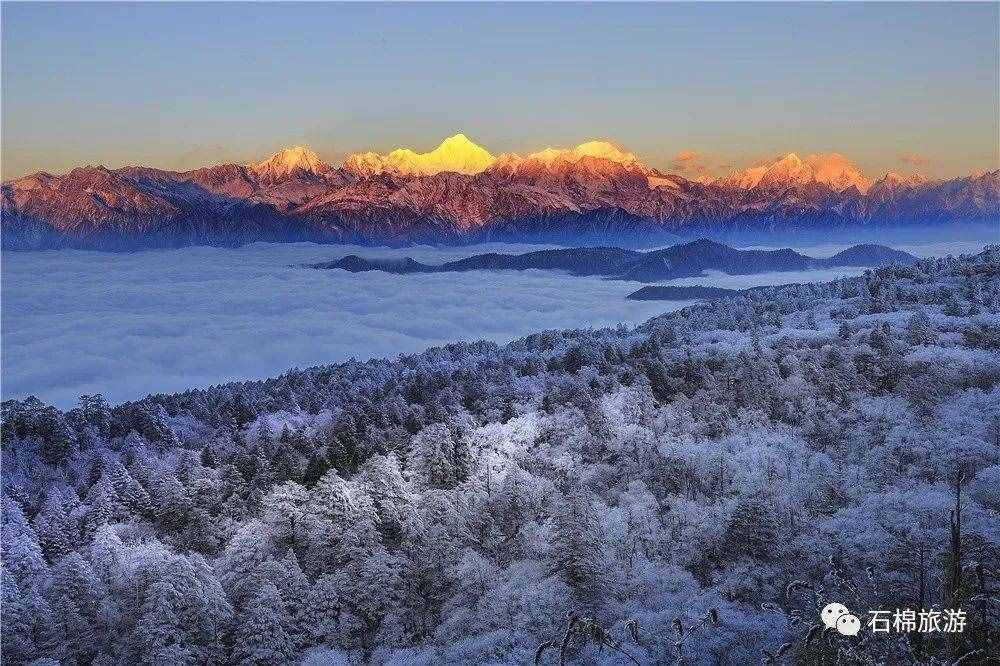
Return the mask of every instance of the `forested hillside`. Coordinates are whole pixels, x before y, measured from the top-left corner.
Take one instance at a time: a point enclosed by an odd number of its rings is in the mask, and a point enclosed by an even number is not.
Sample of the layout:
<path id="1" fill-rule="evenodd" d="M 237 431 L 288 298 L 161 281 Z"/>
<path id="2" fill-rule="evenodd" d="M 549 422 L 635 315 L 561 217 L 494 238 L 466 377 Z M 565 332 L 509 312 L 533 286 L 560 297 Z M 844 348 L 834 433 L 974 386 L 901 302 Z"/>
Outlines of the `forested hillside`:
<path id="1" fill-rule="evenodd" d="M 922 260 L 828 283 L 758 289 L 656 318 L 636 330 L 546 331 L 503 346 L 490 343 L 454 344 L 412 356 L 297 370 L 267 381 L 232 384 L 110 407 L 98 396 L 83 396 L 77 409 L 63 413 L 34 400 L 3 402 L 2 650 L 4 664 L 532 664 L 673 664 L 986 662 L 1000 635 L 1000 249 L 994 245 L 976 257 Z M 969 622 L 962 633 L 819 634 L 817 606 L 842 602 L 866 622 L 869 609 L 962 608 Z"/>

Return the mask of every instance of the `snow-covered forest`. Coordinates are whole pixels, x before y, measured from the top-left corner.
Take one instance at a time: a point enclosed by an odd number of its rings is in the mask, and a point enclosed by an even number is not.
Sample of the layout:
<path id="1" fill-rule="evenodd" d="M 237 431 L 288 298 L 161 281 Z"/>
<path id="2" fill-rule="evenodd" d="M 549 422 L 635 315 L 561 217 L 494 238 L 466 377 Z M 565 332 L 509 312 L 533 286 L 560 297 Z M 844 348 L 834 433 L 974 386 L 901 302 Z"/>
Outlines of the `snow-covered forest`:
<path id="1" fill-rule="evenodd" d="M 277 378 L 167 395 L 111 407 L 99 396 L 82 396 L 78 407 L 65 413 L 33 399 L 3 402 L 2 648 L 4 664 L 527 664 L 978 663 L 996 654 L 1000 633 L 1000 245 L 978 255 L 922 261 L 827 283 L 764 288 L 657 317 L 637 329 L 545 331 L 506 345 L 466 342 L 398 358 L 290 371 Z M 962 608 L 969 619 L 962 633 L 820 634 L 818 608 L 836 600 L 865 620 L 869 610 Z"/>

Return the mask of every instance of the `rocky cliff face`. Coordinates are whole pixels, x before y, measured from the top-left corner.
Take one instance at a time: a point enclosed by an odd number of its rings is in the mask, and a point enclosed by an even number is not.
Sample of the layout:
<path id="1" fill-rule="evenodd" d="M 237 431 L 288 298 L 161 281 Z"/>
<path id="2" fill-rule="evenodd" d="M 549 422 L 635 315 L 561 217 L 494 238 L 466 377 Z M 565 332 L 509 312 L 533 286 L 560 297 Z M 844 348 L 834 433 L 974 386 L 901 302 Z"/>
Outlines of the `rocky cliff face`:
<path id="1" fill-rule="evenodd" d="M 341 167 L 333 167 L 304 146 L 286 149 L 259 163 L 218 165 L 181 173 L 144 167 L 80 167 L 62 176 L 38 173 L 3 183 L 3 247 L 98 247 L 110 249 L 201 243 L 240 243 L 258 240 L 302 240 L 371 242 L 456 241 L 509 238 L 571 240 L 576 237 L 609 239 L 717 228 L 773 229 L 785 227 L 928 223 L 1000 219 L 1000 170 L 942 182 L 890 173 L 873 183 L 842 155 L 789 156 L 703 183 L 651 169 L 632 153 L 607 141 L 591 141 L 571 149 L 549 149 L 523 156 L 506 154 L 495 157 L 460 133 L 426 154 L 400 148 L 384 155 L 365 153 L 349 156 Z"/>

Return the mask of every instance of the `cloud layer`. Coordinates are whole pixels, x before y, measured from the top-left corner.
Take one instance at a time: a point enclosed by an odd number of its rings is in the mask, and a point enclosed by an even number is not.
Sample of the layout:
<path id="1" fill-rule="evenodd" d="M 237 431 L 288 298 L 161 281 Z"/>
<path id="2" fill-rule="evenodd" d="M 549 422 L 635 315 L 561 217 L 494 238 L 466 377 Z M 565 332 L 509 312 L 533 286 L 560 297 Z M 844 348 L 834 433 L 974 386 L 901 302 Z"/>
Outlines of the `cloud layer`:
<path id="1" fill-rule="evenodd" d="M 643 285 L 542 271 L 399 275 L 291 268 L 291 264 L 334 260 L 351 253 L 372 257 L 410 256 L 430 264 L 488 251 L 523 252 L 540 246 L 487 245 L 459 248 L 416 248 L 394 249 L 304 244 L 257 244 L 237 249 L 200 247 L 126 254 L 74 251 L 4 253 L 2 268 L 2 398 L 35 396 L 63 407 L 72 406 L 80 394 L 101 392 L 113 403 L 136 398 L 151 392 L 170 392 L 233 380 L 274 376 L 289 368 L 413 352 L 460 339 L 490 339 L 503 342 L 543 329 L 638 323 L 685 303 L 629 301 L 624 296 Z M 822 271 L 735 277 L 718 275 L 676 282 L 731 287 L 831 279 L 857 270 Z M 822 248 L 832 253 L 843 246 Z"/>
<path id="2" fill-rule="evenodd" d="M 413 248 L 398 250 L 294 244 L 278 245 L 258 244 L 239 249 L 197 248 L 120 255 L 74 251 L 3 254 L 3 398 L 35 396 L 62 406 L 72 405 L 80 394 L 101 392 L 113 402 L 238 379 L 272 376 L 289 368 L 410 352 L 460 339 L 509 340 L 539 329 L 614 325 L 619 322 L 638 322 L 680 305 L 628 301 L 623 297 L 641 285 L 536 271 L 520 273 L 475 273 L 399 276 L 375 272 L 356 274 L 288 267 L 292 263 L 332 260 L 351 253 L 373 256 L 411 256 L 431 263 L 485 251 L 483 247 L 456 249 Z M 504 246 L 501 251 L 526 251 L 520 247 Z"/>

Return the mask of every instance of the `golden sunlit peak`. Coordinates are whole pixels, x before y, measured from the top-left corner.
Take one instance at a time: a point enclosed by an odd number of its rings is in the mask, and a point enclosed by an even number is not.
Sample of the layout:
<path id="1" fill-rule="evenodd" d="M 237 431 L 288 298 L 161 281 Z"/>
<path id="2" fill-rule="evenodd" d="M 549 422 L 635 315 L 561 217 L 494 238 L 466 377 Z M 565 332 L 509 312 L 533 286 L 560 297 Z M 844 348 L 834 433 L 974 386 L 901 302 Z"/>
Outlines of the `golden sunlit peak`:
<path id="1" fill-rule="evenodd" d="M 586 142 L 581 144 L 574 149 L 575 153 L 582 156 L 586 156 L 597 157 L 621 163 L 628 163 L 637 161 L 636 156 L 613 142 L 600 140 Z"/>
<path id="2" fill-rule="evenodd" d="M 441 141 L 441 146 L 450 145 L 472 145 L 478 147 L 475 143 L 470 140 L 464 133 L 459 132 Z"/>
<path id="3" fill-rule="evenodd" d="M 465 174 L 475 174 L 483 171 L 494 163 L 495 159 L 489 152 L 469 139 L 464 133 L 459 132 L 445 139 L 433 150 L 426 153 L 418 153 L 408 148 L 400 148 L 383 155 L 370 152 L 350 155 L 344 163 L 345 168 L 359 175 L 371 175 L 383 172 L 406 175 L 432 175 L 444 172 L 451 172 Z"/>
<path id="4" fill-rule="evenodd" d="M 292 147 L 283 149 L 275 153 L 266 160 L 258 163 L 251 163 L 251 168 L 260 175 L 267 174 L 271 176 L 284 176 L 298 170 L 314 173 L 321 173 L 329 169 L 329 165 L 322 161 L 314 151 L 302 145 L 297 145 Z"/>
<path id="5" fill-rule="evenodd" d="M 527 159 L 546 164 L 550 164 L 559 161 L 575 163 L 585 158 L 594 158 L 616 163 L 631 169 L 651 174 L 652 170 L 641 162 L 635 154 L 612 142 L 605 140 L 592 140 L 580 144 L 572 149 L 548 148 L 528 155 Z"/>
<path id="6" fill-rule="evenodd" d="M 853 187 L 864 194 L 873 184 L 852 162 L 839 153 L 810 154 L 804 160 L 795 153 L 789 153 L 779 159 L 736 172 L 724 178 L 719 179 L 719 184 L 746 189 L 752 189 L 756 187 L 766 187 L 817 183 L 825 185 L 836 191 L 844 191 Z"/>
<path id="7" fill-rule="evenodd" d="M 581 144 L 572 149 L 561 149 L 549 147 L 529 155 L 528 158 L 547 162 L 562 159 L 577 162 L 584 157 L 594 157 L 624 164 L 629 164 L 639 161 L 634 154 L 611 142 L 600 140 L 593 140 Z"/>

